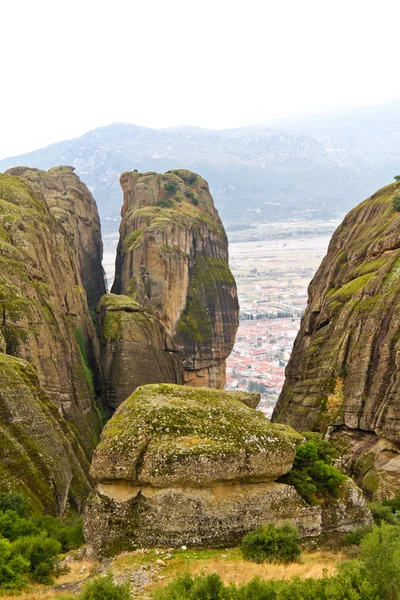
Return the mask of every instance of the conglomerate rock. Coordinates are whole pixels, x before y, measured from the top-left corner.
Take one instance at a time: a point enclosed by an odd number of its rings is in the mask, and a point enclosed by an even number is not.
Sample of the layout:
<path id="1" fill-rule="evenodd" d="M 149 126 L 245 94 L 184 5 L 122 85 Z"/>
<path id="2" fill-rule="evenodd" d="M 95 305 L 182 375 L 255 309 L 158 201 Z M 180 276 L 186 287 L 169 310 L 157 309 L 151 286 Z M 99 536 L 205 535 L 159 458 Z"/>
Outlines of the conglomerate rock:
<path id="1" fill-rule="evenodd" d="M 89 497 L 85 518 L 85 535 L 91 551 L 96 555 L 110 555 L 136 547 L 172 546 L 223 547 L 238 543 L 245 533 L 266 522 L 280 523 L 287 518 L 295 522 L 303 536 L 316 536 L 326 531 L 348 531 L 371 520 L 360 491 L 348 479 L 341 499 L 328 506 L 309 507 L 292 487 L 273 481 L 291 469 L 297 445 L 303 438 L 289 427 L 271 424 L 264 416 L 234 398 L 231 394 L 211 389 L 162 384 L 139 387 L 118 409 L 106 426 L 92 462 L 91 473 L 98 484 Z"/>
<path id="2" fill-rule="evenodd" d="M 33 452 L 34 441 L 24 434 L 28 426 L 24 415 L 14 412 L 10 394 L 14 393 L 10 386 L 4 388 L 3 399 L 6 405 L 1 412 L 0 423 L 4 434 L 19 451 L 37 459 L 37 472 L 42 474 L 53 493 L 51 498 L 38 500 L 52 506 L 54 511 L 63 512 L 67 500 L 77 506 L 81 505 L 88 492 L 88 465 L 100 432 L 100 421 L 95 405 L 94 381 L 100 380 L 98 339 L 90 313 L 81 273 L 80 254 L 77 250 L 80 242 L 67 235 L 63 225 L 54 216 L 46 201 L 47 172 L 34 171 L 34 182 L 22 176 L 7 174 L 0 175 L 0 303 L 2 312 L 0 349 L 4 353 L 29 362 L 37 373 L 39 387 L 29 384 L 32 394 L 26 393 L 26 402 L 32 404 L 37 395 L 50 398 L 62 424 L 56 428 L 61 444 L 68 447 L 64 454 L 60 451 L 57 469 L 64 470 L 63 481 L 52 469 L 53 461 L 48 461 L 49 469 L 40 468 L 54 441 L 54 416 L 45 421 L 43 416 L 40 431 L 42 439 Z M 35 496 L 43 483 L 35 484 L 26 470 L 21 468 L 13 473 Z M 0 388 L 12 379 L 10 373 L 14 368 L 17 385 L 21 386 L 19 363 L 8 361 L 4 381 L 0 380 Z M 13 452 L 6 453 L 3 468 L 8 469 Z M 9 481 L 0 479 L 0 489 L 9 489 Z M 49 443 L 47 453 L 38 449 Z M 92 213 L 97 211 L 93 200 Z M 81 465 L 81 469 L 76 468 L 77 460 Z M 17 432 L 22 434 L 17 440 Z M 75 457 L 71 457 L 71 447 Z M 22 167 L 18 172 L 25 172 Z"/>
<path id="3" fill-rule="evenodd" d="M 394 183 L 382 189 L 358 206 L 348 214 L 333 236 L 327 254 L 309 287 L 309 300 L 286 372 L 286 380 L 272 419 L 290 425 L 299 430 L 329 430 L 338 445 L 344 445 L 348 470 L 372 497 L 393 497 L 400 493 L 400 215 L 392 206 L 393 197 L 400 193 L 400 183 Z M 360 448 L 368 448 L 368 459 L 361 457 Z M 374 464 L 379 456 L 379 465 Z"/>
<path id="4" fill-rule="evenodd" d="M 172 337 L 180 353 L 184 368 L 184 380 L 188 385 L 223 388 L 225 381 L 225 361 L 232 349 L 238 324 L 238 303 L 235 282 L 228 265 L 228 245 L 226 236 L 205 180 L 190 171 L 178 170 L 164 174 L 131 172 L 121 175 L 121 184 L 124 194 L 120 239 L 117 252 L 116 275 L 112 293 L 128 295 L 153 313 L 164 325 Z"/>
<path id="5" fill-rule="evenodd" d="M 105 294 L 98 306 L 99 332 L 103 381 L 103 391 L 106 403 L 109 408 L 115 409 L 140 385 L 152 383 L 182 383 L 182 366 L 176 349 L 171 337 L 160 322 L 132 299 L 124 295 Z"/>

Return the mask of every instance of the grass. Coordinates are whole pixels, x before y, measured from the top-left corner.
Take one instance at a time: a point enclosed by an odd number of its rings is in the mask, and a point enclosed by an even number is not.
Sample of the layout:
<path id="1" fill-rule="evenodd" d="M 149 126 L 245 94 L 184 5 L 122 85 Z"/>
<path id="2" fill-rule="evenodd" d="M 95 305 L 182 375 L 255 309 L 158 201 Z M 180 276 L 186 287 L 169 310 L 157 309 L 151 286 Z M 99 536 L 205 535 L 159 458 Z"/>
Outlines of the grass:
<path id="1" fill-rule="evenodd" d="M 159 573 L 165 578 L 161 581 L 157 580 L 146 589 L 145 596 L 162 585 L 166 585 L 178 575 L 188 572 L 194 575 L 218 573 L 226 584 L 233 582 L 237 584 L 245 584 L 255 577 L 278 580 L 291 578 L 295 576 L 303 578 L 308 577 L 317 578 L 322 577 L 324 569 L 329 576 L 334 573 L 338 562 L 345 557 L 340 554 L 329 552 L 306 552 L 302 554 L 298 562 L 289 564 L 268 563 L 258 564 L 243 560 L 239 547 L 219 550 L 175 550 L 171 559 L 166 559 L 167 553 L 157 555 L 155 550 L 146 551 L 142 554 L 131 553 L 122 555 L 114 561 L 114 570 L 126 572 L 145 564 L 152 565 L 158 559 L 162 559 L 166 564 Z"/>
<path id="2" fill-rule="evenodd" d="M 111 568 L 118 578 L 138 569 L 143 565 L 154 566 L 159 558 L 167 564 L 154 574 L 153 583 L 137 596 L 138 600 L 146 598 L 156 589 L 167 584 L 178 575 L 188 572 L 192 575 L 218 573 L 226 584 L 233 582 L 239 585 L 247 583 L 257 575 L 263 579 L 288 580 L 295 576 L 302 578 L 310 577 L 315 578 L 322 577 L 324 569 L 330 575 L 334 574 L 338 562 L 344 559 L 344 555 L 325 551 L 303 552 L 298 562 L 289 564 L 268 563 L 258 564 L 243 560 L 239 548 L 212 550 L 174 550 L 171 558 L 167 558 L 168 554 L 167 550 L 147 550 L 121 554 L 113 562 Z M 98 563 L 85 560 L 69 560 L 70 572 L 56 579 L 55 583 L 57 587 L 80 581 L 96 573 Z M 0 596 L 0 600 L 61 600 L 69 594 L 53 590 L 41 585 L 36 585 L 17 595 L 10 595 Z"/>

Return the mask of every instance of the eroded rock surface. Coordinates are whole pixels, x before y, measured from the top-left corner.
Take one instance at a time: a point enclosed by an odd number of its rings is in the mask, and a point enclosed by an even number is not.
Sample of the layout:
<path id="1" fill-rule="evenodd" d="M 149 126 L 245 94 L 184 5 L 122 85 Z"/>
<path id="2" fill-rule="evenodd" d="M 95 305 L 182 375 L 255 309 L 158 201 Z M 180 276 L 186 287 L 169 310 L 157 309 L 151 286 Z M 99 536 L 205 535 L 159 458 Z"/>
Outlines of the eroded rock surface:
<path id="1" fill-rule="evenodd" d="M 89 499 L 85 517 L 85 536 L 94 555 L 110 555 L 135 547 L 151 547 L 165 545 L 177 547 L 183 545 L 213 547 L 233 545 L 239 542 L 245 533 L 264 523 L 290 519 L 297 524 L 303 536 L 317 536 L 324 530 L 348 531 L 371 520 L 362 495 L 349 479 L 341 500 L 333 503 L 334 508 L 308 506 L 291 486 L 275 483 L 275 479 L 291 469 L 297 445 L 303 438 L 290 427 L 271 424 L 262 414 L 245 405 L 231 394 L 210 389 L 171 385 L 148 385 L 137 389 L 118 409 L 106 426 L 92 463 L 91 473 L 97 484 Z"/>
<path id="2" fill-rule="evenodd" d="M 0 348 L 3 353 L 29 362 L 37 374 L 39 388 L 33 387 L 31 395 L 26 393 L 27 415 L 41 412 L 41 444 L 35 445 L 25 433 L 27 426 L 24 414 L 20 419 L 19 409 L 14 413 L 10 398 L 13 393 L 11 371 L 16 370 L 16 385 L 21 386 L 18 362 L 8 362 L 7 373 L 2 381 L 4 402 L 0 420 L 4 435 L 10 438 L 10 444 L 22 453 L 36 457 L 39 466 L 48 454 L 54 441 L 54 416 L 48 419 L 47 430 L 42 408 L 29 408 L 38 394 L 51 400 L 62 426 L 57 426 L 57 436 L 63 434 L 58 443 L 68 448 L 63 458 L 59 450 L 60 464 L 56 467 L 64 471 L 62 486 L 60 478 L 52 469 L 53 461 L 48 462 L 49 468 L 41 471 L 53 495 L 47 500 L 41 499 L 60 513 L 68 500 L 80 506 L 88 491 L 88 465 L 100 432 L 100 421 L 95 405 L 95 381 L 99 374 L 99 345 L 94 325 L 92 321 L 81 275 L 83 269 L 80 262 L 79 241 L 70 236 L 48 206 L 44 191 L 47 185 L 47 173 L 34 170 L 34 179 L 8 174 L 0 175 L 0 302 L 2 311 Z M 42 485 L 37 482 L 37 490 L 25 469 L 21 468 L 13 474 L 35 495 Z M 39 448 L 49 443 L 48 452 L 42 452 Z M 0 486 L 8 488 L 8 480 L 2 480 Z M 81 464 L 81 469 L 76 469 L 76 460 Z M 8 461 L 13 453 L 7 453 Z M 2 467 L 9 469 L 7 462 Z M 75 457 L 71 457 L 70 446 Z"/>
<path id="3" fill-rule="evenodd" d="M 309 300 L 286 372 L 286 381 L 273 416 L 273 421 L 286 423 L 300 430 L 326 430 L 330 426 L 337 430 L 336 441 L 342 434 L 346 443 L 347 429 L 358 433 L 377 449 L 388 444 L 393 458 L 400 453 L 400 294 L 400 214 L 392 209 L 392 198 L 400 192 L 400 183 L 395 183 L 384 188 L 358 206 L 348 214 L 333 236 L 327 254 L 309 287 Z M 357 480 L 376 497 L 398 495 L 400 475 L 400 461 L 390 459 L 390 470 L 397 482 L 393 487 L 386 476 L 383 493 L 379 483 L 372 492 L 365 484 L 364 474 Z M 370 456 L 370 463 L 373 454 L 381 457 L 378 470 L 382 470 L 382 452 L 374 451 Z M 355 463 L 349 459 L 348 465 Z"/>
<path id="4" fill-rule="evenodd" d="M 192 386 L 203 386 L 223 388 L 225 381 L 225 361 L 232 349 L 238 324 L 238 302 L 235 282 L 228 265 L 228 245 L 226 236 L 205 180 L 190 171 L 180 170 L 163 174 L 130 172 L 121 176 L 124 199 L 117 256 L 115 281 L 112 289 L 112 293 L 128 295 L 145 307 L 152 309 L 153 313 L 164 325 L 173 338 L 183 361 L 185 382 Z"/>
<path id="5" fill-rule="evenodd" d="M 106 294 L 98 305 L 99 332 L 101 351 L 101 360 L 104 384 L 105 401 L 110 408 L 115 409 L 138 387 L 144 384 L 155 383 L 182 383 L 183 375 L 183 369 L 175 346 L 170 336 L 160 322 L 154 317 L 146 312 L 139 304 L 129 297 Z"/>

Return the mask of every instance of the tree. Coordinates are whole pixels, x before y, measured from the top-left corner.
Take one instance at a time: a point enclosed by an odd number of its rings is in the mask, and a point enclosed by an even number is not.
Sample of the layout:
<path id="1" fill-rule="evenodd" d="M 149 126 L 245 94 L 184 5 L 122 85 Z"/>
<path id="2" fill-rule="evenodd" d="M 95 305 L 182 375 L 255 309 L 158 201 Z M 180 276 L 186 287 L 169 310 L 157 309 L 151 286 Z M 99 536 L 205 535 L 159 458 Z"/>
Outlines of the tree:
<path id="1" fill-rule="evenodd" d="M 396 175 L 395 177 L 394 175 L 394 180 L 396 181 L 400 181 L 400 175 Z"/>

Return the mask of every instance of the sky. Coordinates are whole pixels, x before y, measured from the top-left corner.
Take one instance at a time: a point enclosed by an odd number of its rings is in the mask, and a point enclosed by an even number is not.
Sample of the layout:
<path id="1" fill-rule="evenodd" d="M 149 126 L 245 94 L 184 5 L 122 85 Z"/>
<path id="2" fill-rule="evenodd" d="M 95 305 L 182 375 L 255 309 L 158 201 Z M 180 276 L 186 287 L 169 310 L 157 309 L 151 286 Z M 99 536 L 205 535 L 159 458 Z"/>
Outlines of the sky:
<path id="1" fill-rule="evenodd" d="M 95 0 L 18 0 L 2 0 L 0 48 L 1 63 L 0 118 L 0 158 L 15 155 L 80 135 L 91 129 L 118 121 L 156 128 L 189 125 L 219 129 L 242 126 L 262 120 L 297 114 L 341 110 L 400 96 L 399 40 L 400 2 L 385 0 L 245 0 Z"/>

